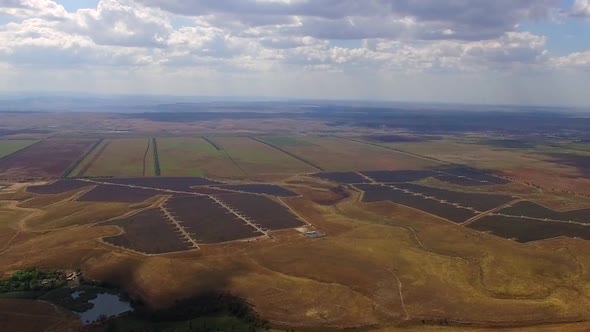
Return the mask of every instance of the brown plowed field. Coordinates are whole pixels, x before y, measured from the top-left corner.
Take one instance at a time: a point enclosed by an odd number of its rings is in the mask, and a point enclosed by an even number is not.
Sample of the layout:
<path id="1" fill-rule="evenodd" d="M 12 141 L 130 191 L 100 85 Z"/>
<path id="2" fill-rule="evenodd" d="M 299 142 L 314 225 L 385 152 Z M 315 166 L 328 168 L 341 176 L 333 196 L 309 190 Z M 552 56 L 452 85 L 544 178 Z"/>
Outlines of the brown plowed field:
<path id="1" fill-rule="evenodd" d="M 291 213 L 289 209 L 267 197 L 247 194 L 230 194 L 219 196 L 219 199 L 248 217 L 255 223 L 265 229 L 276 230 L 292 228 L 303 226 L 304 222 Z"/>
<path id="2" fill-rule="evenodd" d="M 99 185 L 95 188 L 94 188 L 80 197 L 77 201 L 86 202 L 113 202 L 136 203 L 142 202 L 161 193 L 155 190 L 134 188 L 124 187 L 126 186 L 106 185 Z"/>
<path id="3" fill-rule="evenodd" d="M 92 139 L 78 139 L 74 140 L 56 139 L 51 139 L 34 144 L 20 151 L 0 160 L 0 178 L 9 179 L 55 178 L 62 176 L 64 172 L 86 152 L 97 141 Z"/>
<path id="4" fill-rule="evenodd" d="M 125 231 L 121 235 L 105 238 L 104 241 L 112 244 L 148 254 L 157 254 L 180 251 L 191 249 L 190 244 L 185 240 L 181 236 L 173 226 L 171 222 L 166 219 L 163 213 L 160 209 L 150 209 L 126 219 L 106 223 L 105 225 L 113 225 L 121 227 Z"/>
<path id="5" fill-rule="evenodd" d="M 232 214 L 225 208 L 210 198 L 206 197 L 186 196 L 180 196 L 169 199 L 166 203 L 166 208 L 197 241 L 199 243 L 215 243 L 226 242 L 241 239 L 250 238 L 262 235 L 254 228 L 250 226 Z"/>

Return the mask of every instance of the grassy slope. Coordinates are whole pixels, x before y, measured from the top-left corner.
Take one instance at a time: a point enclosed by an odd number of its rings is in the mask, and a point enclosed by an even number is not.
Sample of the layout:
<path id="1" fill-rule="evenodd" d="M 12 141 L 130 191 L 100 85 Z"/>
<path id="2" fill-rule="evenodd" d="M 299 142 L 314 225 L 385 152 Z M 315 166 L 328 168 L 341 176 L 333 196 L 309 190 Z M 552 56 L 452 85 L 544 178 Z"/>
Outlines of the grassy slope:
<path id="1" fill-rule="evenodd" d="M 36 140 L 0 140 L 0 158 L 6 156 L 24 148 L 36 142 Z"/>
<path id="2" fill-rule="evenodd" d="M 153 155 L 150 144 L 150 150 L 145 154 L 149 139 L 145 138 L 134 138 L 130 139 L 115 139 L 110 142 L 109 146 L 105 149 L 100 157 L 91 166 L 84 176 L 130 176 L 135 177 L 143 176 L 144 156 L 147 156 L 146 161 L 146 176 L 153 175 L 154 171 L 153 162 Z"/>
<path id="3" fill-rule="evenodd" d="M 241 172 L 223 152 L 216 149 L 202 138 L 158 138 L 158 145 L 160 164 L 162 172 L 162 176 L 199 176 L 230 177 Z"/>

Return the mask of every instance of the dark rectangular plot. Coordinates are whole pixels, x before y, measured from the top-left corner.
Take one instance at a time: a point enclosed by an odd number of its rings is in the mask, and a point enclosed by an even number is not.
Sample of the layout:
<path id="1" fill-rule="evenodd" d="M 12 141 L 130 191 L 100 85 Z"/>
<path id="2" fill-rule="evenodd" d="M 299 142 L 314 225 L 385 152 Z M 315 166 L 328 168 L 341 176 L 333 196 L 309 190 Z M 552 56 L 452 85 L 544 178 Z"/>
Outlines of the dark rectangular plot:
<path id="1" fill-rule="evenodd" d="M 128 218 L 121 220 L 110 222 L 102 225 L 115 225 L 124 229 L 124 233 L 120 235 L 111 237 L 104 238 L 105 241 L 118 246 L 149 254 L 157 254 L 188 250 L 192 248 L 189 242 L 181 236 L 179 232 L 170 221 L 165 218 L 163 212 L 159 209 L 150 209 Z"/>
<path id="2" fill-rule="evenodd" d="M 385 183 L 404 182 L 412 182 L 424 179 L 438 174 L 433 171 L 427 170 L 402 170 L 400 171 L 373 171 L 361 172 L 365 175 L 371 178 L 377 182 Z"/>
<path id="3" fill-rule="evenodd" d="M 59 194 L 67 192 L 81 189 L 85 187 L 93 186 L 94 184 L 78 180 L 62 179 L 46 185 L 36 186 L 31 186 L 27 187 L 27 191 L 36 194 Z"/>
<path id="4" fill-rule="evenodd" d="M 278 203 L 267 197 L 245 194 L 229 194 L 218 196 L 219 199 L 244 215 L 248 217 L 256 224 L 264 229 L 277 230 L 299 227 L 306 224 L 292 213 L 288 208 L 283 205 Z"/>
<path id="5" fill-rule="evenodd" d="M 223 183 L 199 177 L 159 177 L 155 178 L 112 178 L 100 179 L 101 182 L 105 182 L 119 184 L 138 186 L 159 189 L 181 191 L 191 191 L 191 186 L 218 185 Z"/>
<path id="6" fill-rule="evenodd" d="M 584 226 L 578 224 L 544 221 L 515 217 L 511 217 L 492 215 L 483 218 L 467 226 L 480 231 L 486 231 L 503 238 L 514 239 L 519 242 L 527 242 L 563 236 L 574 238 L 590 239 L 590 227 Z"/>
<path id="7" fill-rule="evenodd" d="M 376 185 L 362 185 L 357 187 L 364 191 L 363 200 L 365 202 L 371 202 L 388 201 L 414 208 L 457 223 L 461 223 L 466 221 L 476 215 L 474 211 L 453 206 L 453 205 L 441 203 L 437 201 L 418 196 L 388 187 Z"/>
<path id="8" fill-rule="evenodd" d="M 319 178 L 330 181 L 339 183 L 348 184 L 367 183 L 371 182 L 364 177 L 355 172 L 326 172 L 324 173 L 319 173 L 313 174 L 313 176 Z"/>
<path id="9" fill-rule="evenodd" d="M 166 209 L 173 215 L 198 243 L 218 243 L 254 237 L 263 235 L 257 231 L 257 230 L 238 218 L 228 210 L 208 197 L 186 196 L 177 196 L 169 199 L 166 203 Z"/>
<path id="10" fill-rule="evenodd" d="M 95 144 L 97 140 L 81 139 L 72 140 L 60 139 L 53 139 L 39 142 L 23 149 L 0 160 L 0 177 L 13 179 L 47 178 L 57 178 L 62 176 L 64 172 Z"/>
<path id="11" fill-rule="evenodd" d="M 520 216 L 543 219 L 548 219 L 586 223 L 590 223 L 590 209 L 576 210 L 561 212 L 555 211 L 535 203 L 527 201 L 519 202 L 509 207 L 502 209 L 497 213 L 510 215 L 519 217 Z"/>
<path id="12" fill-rule="evenodd" d="M 419 193 L 449 202 L 458 204 L 465 207 L 470 207 L 479 211 L 486 211 L 490 210 L 514 200 L 514 197 L 510 196 L 493 194 L 467 193 L 443 189 L 412 184 L 395 184 L 396 187 L 414 192 Z"/>
<path id="13" fill-rule="evenodd" d="M 78 201 L 85 202 L 112 202 L 135 203 L 139 203 L 157 195 L 161 195 L 162 193 L 155 190 L 134 188 L 124 187 L 126 186 L 108 185 L 99 185 L 77 199 Z"/>
<path id="14" fill-rule="evenodd" d="M 268 195 L 280 197 L 295 197 L 300 195 L 293 192 L 282 187 L 276 185 L 266 184 L 245 184 L 241 185 L 224 185 L 214 186 L 214 188 L 226 189 L 231 190 L 239 191 L 249 193 Z"/>
<path id="15" fill-rule="evenodd" d="M 467 177 L 476 180 L 481 181 L 485 183 L 492 184 L 506 184 L 510 182 L 510 181 L 501 178 L 484 171 L 469 167 L 451 167 L 453 168 L 440 169 L 439 171 L 444 174 L 451 175 Z"/>
<path id="16" fill-rule="evenodd" d="M 491 185 L 489 184 L 491 183 L 478 180 L 475 180 L 470 178 L 462 177 L 451 175 L 439 175 L 435 176 L 435 178 L 441 181 L 453 184 L 464 186 L 476 186 Z"/>

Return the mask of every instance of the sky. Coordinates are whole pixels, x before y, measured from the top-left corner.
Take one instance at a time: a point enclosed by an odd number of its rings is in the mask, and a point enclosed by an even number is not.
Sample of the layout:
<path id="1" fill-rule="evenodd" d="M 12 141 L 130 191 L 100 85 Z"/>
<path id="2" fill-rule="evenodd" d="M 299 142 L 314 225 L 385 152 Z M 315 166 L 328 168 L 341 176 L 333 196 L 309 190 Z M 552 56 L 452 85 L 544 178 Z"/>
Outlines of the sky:
<path id="1" fill-rule="evenodd" d="M 517 104 L 590 106 L 590 0 L 0 0 L 0 94 L 23 93 L 148 94 L 160 95 L 377 100 L 495 104 Z"/>

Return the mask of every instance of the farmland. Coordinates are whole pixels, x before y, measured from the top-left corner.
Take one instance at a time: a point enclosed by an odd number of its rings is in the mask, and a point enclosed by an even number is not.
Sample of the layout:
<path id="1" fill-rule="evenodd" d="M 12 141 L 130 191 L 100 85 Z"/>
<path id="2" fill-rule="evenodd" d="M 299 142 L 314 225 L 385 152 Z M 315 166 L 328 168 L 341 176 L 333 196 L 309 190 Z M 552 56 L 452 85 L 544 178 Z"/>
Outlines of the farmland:
<path id="1" fill-rule="evenodd" d="M 118 177 L 131 176 L 153 176 L 155 173 L 152 146 L 149 139 L 145 138 L 131 138 L 127 139 L 113 139 L 100 154 L 98 158 L 91 163 L 87 170 L 81 175 L 89 177 L 108 176 Z"/>
<path id="2" fill-rule="evenodd" d="M 73 164 L 79 160 L 84 154 L 89 149 L 96 143 L 96 140 L 83 139 L 75 140 L 67 140 L 53 139 L 39 142 L 24 149 L 10 155 L 0 160 L 0 178 L 15 179 L 50 178 L 61 177 L 68 169 Z"/>
<path id="3" fill-rule="evenodd" d="M 187 250 L 191 248 L 190 244 L 183 238 L 174 227 L 171 222 L 166 219 L 163 212 L 158 209 L 150 209 L 128 218 L 106 223 L 103 225 L 114 225 L 123 229 L 123 233 L 119 235 L 105 238 L 104 241 L 120 247 L 128 248 L 142 253 L 151 254 L 156 254 Z"/>
<path id="4" fill-rule="evenodd" d="M 218 149 L 202 138 L 157 138 L 158 148 L 162 176 L 199 176 L 222 177 L 231 177 L 242 172 L 229 158 L 223 151 Z"/>
<path id="5" fill-rule="evenodd" d="M 27 147 L 36 142 L 35 140 L 0 140 L 0 159 L 15 152 Z"/>
<path id="6" fill-rule="evenodd" d="M 199 244 L 216 243 L 251 238 L 263 235 L 235 215 L 227 212 L 227 209 L 209 197 L 181 196 L 176 196 L 168 200 L 164 206 L 170 213 L 187 231 Z"/>
<path id="7" fill-rule="evenodd" d="M 373 170 L 416 169 L 435 166 L 437 164 L 430 161 L 399 153 L 374 146 L 335 137 L 261 137 L 260 139 L 276 146 L 295 155 L 328 172 Z"/>
<path id="8" fill-rule="evenodd" d="M 35 266 L 51 269 L 80 269 L 88 279 L 104 281 L 128 292 L 131 298 L 156 309 L 172 307 L 178 299 L 190 299 L 210 290 L 222 290 L 246 300 L 275 330 L 312 330 L 392 328 L 411 331 L 459 329 L 474 326 L 498 328 L 537 324 L 590 321 L 589 300 L 590 235 L 586 225 L 590 199 L 574 192 L 555 192 L 496 176 L 499 171 L 438 162 L 418 156 L 381 148 L 410 144 L 438 146 L 449 138 L 402 134 L 318 136 L 314 135 L 245 133 L 241 136 L 205 131 L 176 133 L 162 130 L 146 133 L 64 134 L 63 143 L 83 141 L 86 145 L 60 173 L 36 184 L 8 182 L 0 195 L 0 274 Z M 547 201 L 578 207 L 574 210 L 548 208 Z M 340 137 L 362 137 L 372 144 L 366 144 Z M 63 178 L 65 170 L 80 161 L 67 178 Z M 478 154 L 479 142 L 465 157 Z M 27 152 L 45 140 L 10 156 Z M 154 136 L 159 163 L 155 162 Z M 323 236 L 314 239 L 312 230 Z M 222 125 L 232 128 L 228 120 Z"/>
<path id="9" fill-rule="evenodd" d="M 553 238 L 561 236 L 590 240 L 590 228 L 579 224 L 555 222 L 516 217 L 504 216 L 497 216 L 493 215 L 479 220 L 468 227 L 481 231 L 491 232 L 492 234 L 509 239 L 514 239 L 519 242 L 527 242 Z"/>
<path id="10" fill-rule="evenodd" d="M 215 137 L 210 139 L 224 150 L 245 174 L 280 174 L 291 173 L 293 174 L 311 172 L 316 171 L 313 167 L 278 150 L 250 138 L 244 137 Z"/>
<path id="11" fill-rule="evenodd" d="M 234 194 L 219 196 L 219 199 L 241 213 L 247 216 L 263 229 L 274 230 L 293 228 L 302 226 L 305 224 L 284 206 L 266 197 L 262 197 L 253 195 Z"/>
<path id="12" fill-rule="evenodd" d="M 276 185 L 268 184 L 243 184 L 239 185 L 217 185 L 212 187 L 231 191 L 256 194 L 267 195 L 281 197 L 289 197 L 298 196 L 297 194 L 291 191 Z"/>

